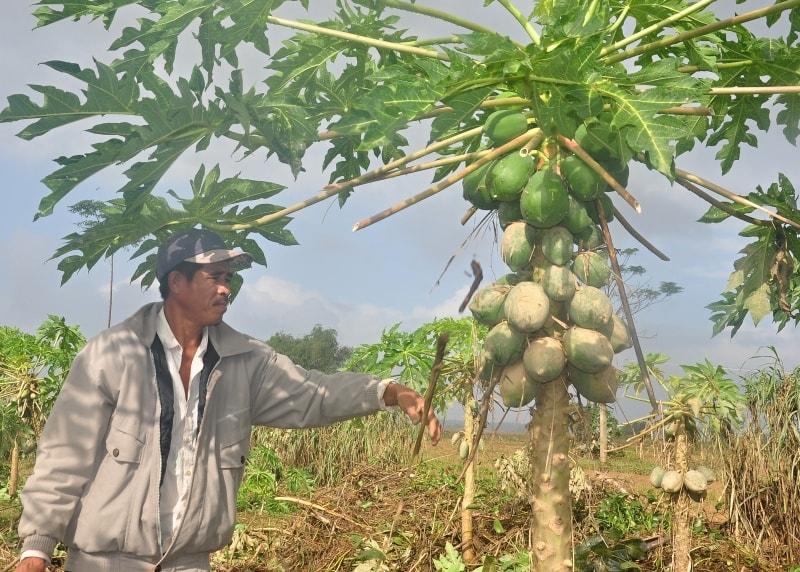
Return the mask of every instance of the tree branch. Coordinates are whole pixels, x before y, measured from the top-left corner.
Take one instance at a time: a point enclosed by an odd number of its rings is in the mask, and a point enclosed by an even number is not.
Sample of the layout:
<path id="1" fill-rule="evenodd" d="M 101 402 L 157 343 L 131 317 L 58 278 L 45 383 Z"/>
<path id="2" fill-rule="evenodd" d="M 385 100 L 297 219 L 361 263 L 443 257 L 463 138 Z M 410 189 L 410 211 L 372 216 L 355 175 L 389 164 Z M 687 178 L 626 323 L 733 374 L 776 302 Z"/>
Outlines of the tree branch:
<path id="1" fill-rule="evenodd" d="M 605 63 L 610 64 L 617 63 L 638 55 L 653 51 L 691 39 L 703 36 L 722 29 L 726 29 L 736 25 L 761 18 L 800 6 L 800 0 L 786 0 L 768 7 L 755 10 L 685 32 L 663 38 L 657 41 L 641 45 L 635 48 L 603 58 Z"/>
<path id="2" fill-rule="evenodd" d="M 449 176 L 436 184 L 429 187 L 420 193 L 409 198 L 355 224 L 352 230 L 355 232 L 382 220 L 421 201 L 434 195 L 455 183 L 484 164 L 509 151 L 524 145 L 532 138 L 545 136 L 540 128 L 534 128 L 503 145 L 492 150 L 481 158 L 463 169 Z"/>
<path id="3" fill-rule="evenodd" d="M 699 185 L 734 202 L 763 212 L 773 218 L 796 228 L 800 228 L 800 223 L 790 220 L 775 212 L 769 210 L 764 207 L 753 202 L 724 188 L 698 176 L 683 170 L 676 169 L 676 177 L 679 181 L 682 179 Z"/>

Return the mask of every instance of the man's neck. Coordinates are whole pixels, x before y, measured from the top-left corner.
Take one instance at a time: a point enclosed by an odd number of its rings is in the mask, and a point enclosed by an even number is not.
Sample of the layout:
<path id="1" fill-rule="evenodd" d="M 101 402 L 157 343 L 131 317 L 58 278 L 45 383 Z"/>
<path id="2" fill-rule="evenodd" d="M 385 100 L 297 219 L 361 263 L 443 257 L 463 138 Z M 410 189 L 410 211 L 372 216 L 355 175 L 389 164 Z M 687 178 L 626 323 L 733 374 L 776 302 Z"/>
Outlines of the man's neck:
<path id="1" fill-rule="evenodd" d="M 164 314 L 167 322 L 174 336 L 185 352 L 188 349 L 195 349 L 200 345 L 203 334 L 203 326 L 197 322 L 187 318 L 178 308 L 167 302 L 164 305 Z"/>

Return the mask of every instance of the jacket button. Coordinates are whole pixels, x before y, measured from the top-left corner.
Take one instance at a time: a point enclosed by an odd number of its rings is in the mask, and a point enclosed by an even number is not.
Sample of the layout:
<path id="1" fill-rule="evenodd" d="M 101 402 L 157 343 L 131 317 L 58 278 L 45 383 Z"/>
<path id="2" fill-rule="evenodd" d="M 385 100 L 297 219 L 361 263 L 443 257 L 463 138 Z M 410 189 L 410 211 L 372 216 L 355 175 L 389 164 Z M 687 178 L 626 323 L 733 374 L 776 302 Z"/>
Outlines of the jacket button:
<path id="1" fill-rule="evenodd" d="M 112 452 L 112 456 L 116 458 L 117 457 L 119 456 L 119 450 L 118 448 L 114 448 Z"/>
<path id="2" fill-rule="evenodd" d="M 241 464 L 244 464 L 246 460 L 245 456 L 241 456 L 240 459 Z"/>
<path id="3" fill-rule="evenodd" d="M 161 572 L 162 568 L 161 569 L 161 565 L 156 565 L 154 569 L 154 572 Z"/>

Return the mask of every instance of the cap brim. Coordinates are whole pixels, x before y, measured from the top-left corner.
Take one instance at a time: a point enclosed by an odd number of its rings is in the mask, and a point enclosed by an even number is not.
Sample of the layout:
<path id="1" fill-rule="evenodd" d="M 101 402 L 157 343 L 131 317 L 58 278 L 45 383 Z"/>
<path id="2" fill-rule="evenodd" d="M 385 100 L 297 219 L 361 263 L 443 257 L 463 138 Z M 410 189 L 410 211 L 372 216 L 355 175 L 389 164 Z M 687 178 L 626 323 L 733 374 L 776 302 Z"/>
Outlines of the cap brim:
<path id="1" fill-rule="evenodd" d="M 185 259 L 186 262 L 190 262 L 202 264 L 210 264 L 219 262 L 230 261 L 232 269 L 236 270 L 244 268 L 248 268 L 252 264 L 253 258 L 251 254 L 241 251 L 235 250 L 217 249 L 205 252 Z"/>

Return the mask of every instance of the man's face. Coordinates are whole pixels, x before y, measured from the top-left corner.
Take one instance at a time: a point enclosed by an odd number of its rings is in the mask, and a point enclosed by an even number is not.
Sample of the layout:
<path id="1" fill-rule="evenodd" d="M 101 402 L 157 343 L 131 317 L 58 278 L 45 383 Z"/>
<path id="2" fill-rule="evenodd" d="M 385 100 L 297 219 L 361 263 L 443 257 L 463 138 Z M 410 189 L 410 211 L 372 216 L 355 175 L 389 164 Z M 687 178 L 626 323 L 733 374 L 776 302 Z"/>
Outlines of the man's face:
<path id="1" fill-rule="evenodd" d="M 180 305 L 189 318 L 198 322 L 202 325 L 215 325 L 221 322 L 224 314 L 227 310 L 232 276 L 229 261 L 208 264 L 203 265 L 195 274 L 191 282 L 182 277 L 183 283 L 179 293 L 178 300 Z"/>

